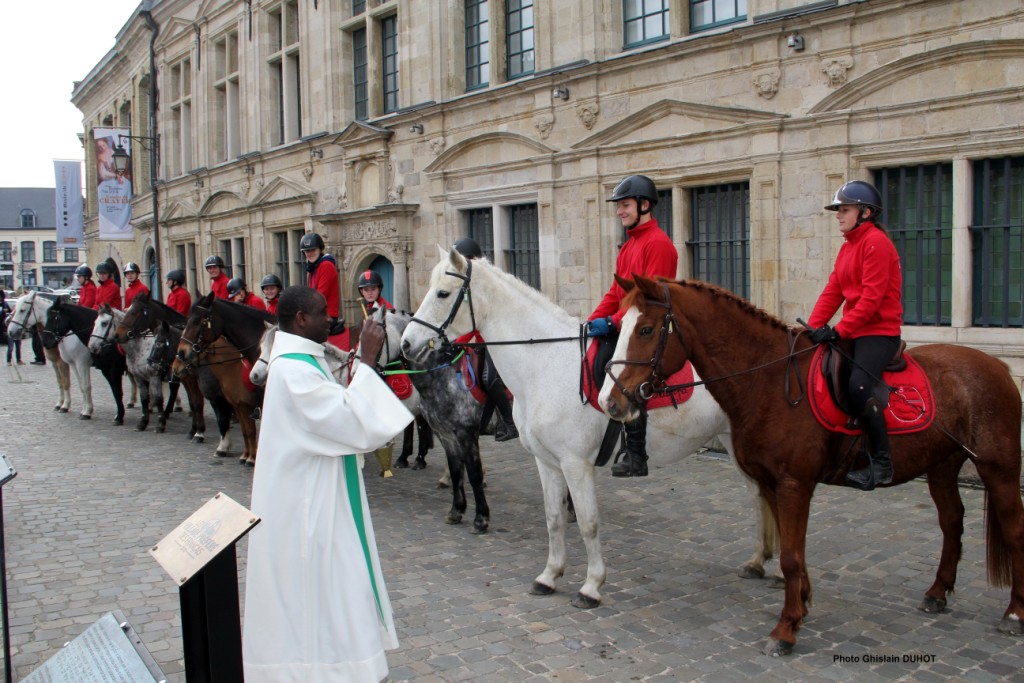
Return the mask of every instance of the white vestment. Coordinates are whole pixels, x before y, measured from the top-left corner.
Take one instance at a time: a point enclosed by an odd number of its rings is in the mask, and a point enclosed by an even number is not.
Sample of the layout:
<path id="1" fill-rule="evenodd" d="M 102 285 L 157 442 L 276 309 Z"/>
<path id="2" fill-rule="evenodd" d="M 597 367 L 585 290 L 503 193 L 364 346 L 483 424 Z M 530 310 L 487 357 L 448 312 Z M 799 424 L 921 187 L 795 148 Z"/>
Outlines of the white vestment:
<path id="1" fill-rule="evenodd" d="M 353 454 L 373 451 L 400 433 L 413 417 L 371 367 L 359 366 L 348 389 L 330 380 L 322 346 L 299 336 L 278 331 L 271 355 L 250 509 L 262 520 L 249 535 L 243 642 L 244 671 L 246 683 L 309 683 L 381 681 L 389 672 L 384 650 L 398 647 L 391 607 L 381 570 L 362 478 L 362 456 Z M 323 372 L 306 359 L 288 357 L 284 354 L 311 354 Z"/>

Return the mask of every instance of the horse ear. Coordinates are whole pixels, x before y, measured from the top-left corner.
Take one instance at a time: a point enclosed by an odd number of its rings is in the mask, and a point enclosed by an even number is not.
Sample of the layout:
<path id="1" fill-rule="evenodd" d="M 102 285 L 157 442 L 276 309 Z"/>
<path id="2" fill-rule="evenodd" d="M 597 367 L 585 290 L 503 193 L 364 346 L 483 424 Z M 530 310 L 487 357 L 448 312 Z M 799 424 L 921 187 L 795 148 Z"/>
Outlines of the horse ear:
<path id="1" fill-rule="evenodd" d="M 439 244 L 437 244 L 439 254 L 439 258 L 443 259 L 449 256 L 449 251 L 447 250 Z"/>
<path id="2" fill-rule="evenodd" d="M 450 263 L 457 271 L 462 272 L 467 269 L 468 260 L 456 249 L 453 249 L 447 253 Z"/>
<path id="3" fill-rule="evenodd" d="M 631 291 L 636 286 L 633 280 L 624 278 L 616 274 L 614 276 L 615 280 L 623 290 L 627 293 Z"/>
<path id="4" fill-rule="evenodd" d="M 635 273 L 633 275 L 633 279 L 637 287 L 645 296 L 658 298 L 660 295 L 659 285 L 656 281 Z"/>
<path id="5" fill-rule="evenodd" d="M 269 330 L 276 326 L 275 324 L 268 321 L 264 321 L 264 324 L 265 330 Z"/>

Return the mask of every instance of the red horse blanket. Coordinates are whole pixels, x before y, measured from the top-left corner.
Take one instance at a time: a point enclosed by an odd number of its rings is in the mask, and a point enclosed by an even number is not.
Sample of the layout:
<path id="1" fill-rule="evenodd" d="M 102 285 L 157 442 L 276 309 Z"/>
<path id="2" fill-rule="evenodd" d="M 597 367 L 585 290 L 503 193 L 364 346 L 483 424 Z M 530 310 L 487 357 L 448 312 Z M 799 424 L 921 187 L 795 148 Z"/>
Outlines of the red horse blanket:
<path id="1" fill-rule="evenodd" d="M 583 382 L 583 389 L 589 403 L 594 408 L 603 412 L 598 403 L 598 398 L 600 391 L 592 380 L 592 374 L 586 369 L 593 367 L 597 352 L 598 344 L 592 341 L 589 345 L 584 363 Z M 687 386 L 676 390 L 671 394 L 658 394 L 647 401 L 647 410 L 685 403 L 693 395 L 693 386 Z M 671 385 L 684 385 L 691 384 L 694 380 L 693 367 L 688 361 L 682 369 L 675 373 L 667 379 L 666 384 Z M 595 373 L 602 371 L 595 368 Z M 612 381 L 606 378 L 606 382 Z"/>
<path id="2" fill-rule="evenodd" d="M 904 354 L 906 368 L 897 372 L 884 372 L 882 380 L 892 389 L 889 396 L 889 402 L 884 412 L 889 433 L 898 434 L 917 432 L 927 428 L 934 419 L 934 402 L 930 383 L 922 368 L 911 356 Z M 822 426 L 832 431 L 852 435 L 861 434 L 859 426 L 850 424 L 852 419 L 837 406 L 831 395 L 823 366 L 824 346 L 819 346 L 812 359 L 808 382 L 809 401 L 813 414 Z"/>

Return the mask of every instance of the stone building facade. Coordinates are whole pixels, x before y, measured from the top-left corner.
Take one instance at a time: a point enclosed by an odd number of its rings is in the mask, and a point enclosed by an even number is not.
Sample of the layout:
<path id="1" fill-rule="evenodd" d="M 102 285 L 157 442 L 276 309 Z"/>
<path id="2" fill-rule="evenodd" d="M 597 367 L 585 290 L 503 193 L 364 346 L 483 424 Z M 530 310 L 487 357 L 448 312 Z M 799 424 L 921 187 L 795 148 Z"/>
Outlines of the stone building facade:
<path id="1" fill-rule="evenodd" d="M 442 247 L 464 234 L 476 236 L 495 263 L 529 281 L 572 314 L 586 317 L 607 288 L 622 230 L 605 200 L 618 180 L 634 172 L 651 176 L 661 191 L 658 215 L 680 252 L 679 275 L 716 281 L 787 321 L 808 316 L 842 240 L 832 216 L 821 209 L 844 179 L 875 181 L 886 198 L 885 220 L 904 259 L 907 341 L 965 343 L 1005 359 L 1019 382 L 1024 373 L 1022 229 L 1024 214 L 1024 8 L 1018 0 L 658 0 L 161 0 L 153 4 L 156 38 L 141 17 L 129 18 L 108 56 L 74 87 L 73 101 L 84 114 L 85 133 L 104 125 L 131 126 L 135 136 L 149 137 L 147 92 L 152 44 L 158 89 L 160 265 L 186 268 L 192 289 L 207 290 L 201 261 L 217 252 L 251 285 L 272 271 L 294 284 L 304 277 L 296 245 L 303 232 L 319 231 L 338 260 L 346 316 L 353 318 L 358 274 L 369 267 L 384 274 L 389 300 L 414 308 Z M 145 141 L 136 141 L 136 239 L 110 244 L 97 240 L 93 181 L 89 181 L 89 261 L 107 256 L 150 264 L 155 258 Z"/>

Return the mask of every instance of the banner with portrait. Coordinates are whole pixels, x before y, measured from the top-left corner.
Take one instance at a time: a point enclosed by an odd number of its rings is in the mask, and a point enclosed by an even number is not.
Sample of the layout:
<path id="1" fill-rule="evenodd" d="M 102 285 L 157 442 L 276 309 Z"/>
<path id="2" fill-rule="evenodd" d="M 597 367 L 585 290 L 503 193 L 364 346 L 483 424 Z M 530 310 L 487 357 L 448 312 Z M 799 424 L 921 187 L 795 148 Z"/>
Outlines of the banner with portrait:
<path id="1" fill-rule="evenodd" d="M 131 146 L 128 142 L 129 128 L 95 128 L 94 133 L 95 166 L 100 239 L 133 239 L 132 212 L 131 201 L 132 197 L 131 166 L 130 158 Z M 127 169 L 122 173 L 118 173 L 114 165 L 113 152 L 123 139 L 125 143 L 122 148 L 129 157 Z"/>
<path id="2" fill-rule="evenodd" d="M 55 178 L 55 200 L 57 236 L 57 247 L 62 248 L 84 248 L 84 213 L 81 177 L 81 161 L 72 161 L 54 160 Z"/>

